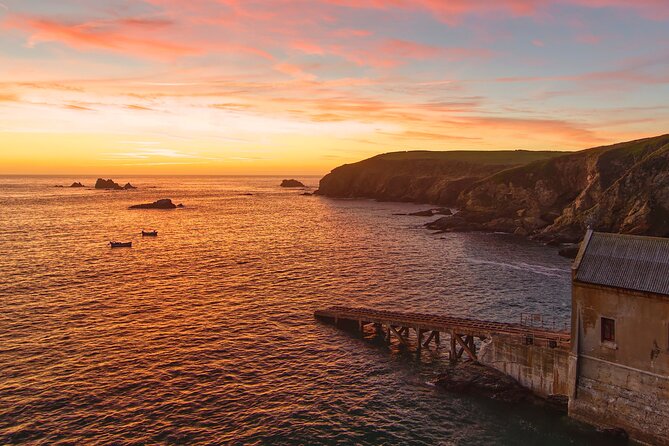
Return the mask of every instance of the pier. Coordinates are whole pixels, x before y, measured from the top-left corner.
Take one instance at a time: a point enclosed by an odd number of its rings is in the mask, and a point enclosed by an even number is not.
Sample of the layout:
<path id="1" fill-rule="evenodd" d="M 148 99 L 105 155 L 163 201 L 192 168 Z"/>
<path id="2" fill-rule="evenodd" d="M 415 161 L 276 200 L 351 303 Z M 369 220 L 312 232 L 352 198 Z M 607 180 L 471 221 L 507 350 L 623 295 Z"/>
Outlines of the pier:
<path id="1" fill-rule="evenodd" d="M 461 359 L 465 353 L 471 360 L 478 361 L 476 337 L 481 341 L 499 335 L 515 337 L 524 344 L 563 349 L 570 349 L 570 332 L 550 330 L 542 327 L 534 327 L 517 323 L 503 323 L 456 317 L 353 307 L 334 306 L 324 309 L 316 310 L 314 314 L 317 319 L 333 323 L 338 327 L 355 328 L 364 333 L 366 327 L 370 326 L 389 343 L 394 336 L 404 346 L 415 345 L 417 349 L 426 348 L 431 344 L 440 345 L 443 336 L 448 335 L 450 347 L 450 360 Z M 415 338 L 412 342 L 410 334 L 413 330 Z"/>

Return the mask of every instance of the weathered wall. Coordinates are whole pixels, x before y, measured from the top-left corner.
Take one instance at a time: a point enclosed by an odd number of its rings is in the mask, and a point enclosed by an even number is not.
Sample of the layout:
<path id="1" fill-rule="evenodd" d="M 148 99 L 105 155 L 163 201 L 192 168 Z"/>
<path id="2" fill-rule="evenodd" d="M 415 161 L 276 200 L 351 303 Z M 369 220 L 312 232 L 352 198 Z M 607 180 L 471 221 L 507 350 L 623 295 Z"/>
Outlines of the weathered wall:
<path id="1" fill-rule="evenodd" d="M 669 380 L 655 376 L 626 369 L 621 367 L 587 358 L 580 357 L 578 367 L 580 372 L 577 382 L 576 397 L 569 401 L 569 415 L 594 425 L 609 428 L 622 428 L 635 440 L 655 445 L 669 445 Z"/>
<path id="2" fill-rule="evenodd" d="M 479 357 L 479 362 L 496 369 L 512 377 L 539 396 L 568 395 L 568 363 L 569 351 L 559 348 L 552 348 L 534 345 L 525 345 L 522 338 L 498 335 L 493 337 L 491 342 L 481 349 Z"/>
<path id="3" fill-rule="evenodd" d="M 669 445 L 669 297 L 585 284 L 574 282 L 572 296 L 572 336 L 573 350 L 576 360 L 573 370 L 577 375 L 572 380 L 574 387 L 569 405 L 569 415 L 602 427 L 624 428 L 633 439 L 652 444 Z M 615 319 L 615 342 L 601 341 L 601 317 Z"/>

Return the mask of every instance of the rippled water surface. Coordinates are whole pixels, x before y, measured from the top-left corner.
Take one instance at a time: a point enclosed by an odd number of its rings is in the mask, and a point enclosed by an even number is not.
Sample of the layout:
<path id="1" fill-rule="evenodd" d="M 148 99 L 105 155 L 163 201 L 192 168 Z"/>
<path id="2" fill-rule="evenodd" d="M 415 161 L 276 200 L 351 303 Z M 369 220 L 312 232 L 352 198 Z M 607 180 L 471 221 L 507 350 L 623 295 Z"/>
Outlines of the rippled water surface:
<path id="1" fill-rule="evenodd" d="M 120 182 L 131 181 L 139 190 L 116 192 L 52 187 L 78 180 L 92 186 L 94 178 L 0 177 L 0 443 L 46 444 L 403 444 L 431 445 L 514 444 L 606 444 L 590 429 L 542 407 L 514 406 L 445 393 L 428 384 L 445 364 L 438 350 L 415 353 L 380 345 L 313 320 L 313 310 L 335 304 L 438 313 L 518 322 L 521 312 L 544 313 L 563 323 L 569 319 L 569 261 L 557 256 L 555 249 L 500 234 L 435 234 L 420 228 L 429 218 L 391 215 L 426 208 L 417 205 L 324 199 L 277 187 L 280 177 L 154 177 L 114 178 Z M 167 197 L 187 207 L 169 211 L 128 209 L 128 205 L 152 201 Z M 132 249 L 109 249 L 109 240 L 133 241 Z M 158 238 L 141 238 L 140 229 L 158 229 Z M 315 187 L 318 178 L 306 178 Z"/>

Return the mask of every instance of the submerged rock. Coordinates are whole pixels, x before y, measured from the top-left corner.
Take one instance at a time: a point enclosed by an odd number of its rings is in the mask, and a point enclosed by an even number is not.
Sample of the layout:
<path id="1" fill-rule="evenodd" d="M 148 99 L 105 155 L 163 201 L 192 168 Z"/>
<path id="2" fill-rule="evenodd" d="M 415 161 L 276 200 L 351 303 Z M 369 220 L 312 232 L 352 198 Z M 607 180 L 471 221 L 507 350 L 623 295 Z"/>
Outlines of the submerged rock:
<path id="1" fill-rule="evenodd" d="M 294 179 L 285 179 L 281 182 L 280 187 L 285 187 L 289 188 L 296 187 L 305 187 L 305 185 L 299 181 Z"/>
<path id="2" fill-rule="evenodd" d="M 466 232 L 480 229 L 479 225 L 471 222 L 459 216 L 446 216 L 425 224 L 428 229 L 449 232 Z"/>
<path id="3" fill-rule="evenodd" d="M 309 192 L 305 192 L 300 195 L 304 196 L 312 196 L 313 194 Z"/>
<path id="4" fill-rule="evenodd" d="M 74 182 L 69 187 L 73 188 L 77 188 L 86 187 L 80 182 Z"/>
<path id="5" fill-rule="evenodd" d="M 178 207 L 183 207 L 183 203 L 178 206 L 173 203 L 170 199 L 161 199 L 151 203 L 134 205 L 130 206 L 130 209 L 174 209 Z"/>
<path id="6" fill-rule="evenodd" d="M 406 215 L 413 216 L 432 216 L 434 215 L 432 210 L 431 209 L 429 210 L 419 211 L 411 213 L 406 214 Z"/>
<path id="7" fill-rule="evenodd" d="M 446 390 L 459 393 L 473 394 L 502 401 L 511 402 L 519 402 L 531 399 L 532 395 L 530 391 L 522 386 L 515 380 L 503 373 L 491 368 L 472 362 L 461 363 L 448 369 L 437 378 L 435 385 Z"/>

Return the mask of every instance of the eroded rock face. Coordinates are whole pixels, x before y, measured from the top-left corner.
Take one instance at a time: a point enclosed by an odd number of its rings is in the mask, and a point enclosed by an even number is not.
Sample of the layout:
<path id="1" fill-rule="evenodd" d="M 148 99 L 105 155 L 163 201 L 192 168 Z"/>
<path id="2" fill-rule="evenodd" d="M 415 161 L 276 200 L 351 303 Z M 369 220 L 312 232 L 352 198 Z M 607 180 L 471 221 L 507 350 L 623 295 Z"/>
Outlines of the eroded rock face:
<path id="1" fill-rule="evenodd" d="M 174 209 L 178 207 L 169 199 L 161 199 L 151 203 L 134 205 L 130 206 L 130 209 Z M 179 205 L 179 207 L 183 207 L 183 205 Z"/>
<path id="2" fill-rule="evenodd" d="M 280 186 L 289 188 L 296 187 L 305 187 L 305 185 L 299 181 L 298 181 L 294 179 L 285 179 L 281 182 Z"/>
<path id="3" fill-rule="evenodd" d="M 460 194 L 457 205 L 462 209 L 457 218 L 442 218 L 428 224 L 428 228 L 446 231 L 462 231 L 467 230 L 508 232 L 554 243 L 574 243 L 579 242 L 588 226 L 600 231 L 661 236 L 669 236 L 669 135 L 591 149 L 507 170 L 480 181 Z M 565 250 L 566 255 L 574 255 L 572 250 Z"/>

